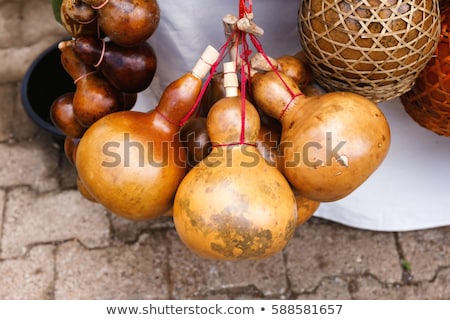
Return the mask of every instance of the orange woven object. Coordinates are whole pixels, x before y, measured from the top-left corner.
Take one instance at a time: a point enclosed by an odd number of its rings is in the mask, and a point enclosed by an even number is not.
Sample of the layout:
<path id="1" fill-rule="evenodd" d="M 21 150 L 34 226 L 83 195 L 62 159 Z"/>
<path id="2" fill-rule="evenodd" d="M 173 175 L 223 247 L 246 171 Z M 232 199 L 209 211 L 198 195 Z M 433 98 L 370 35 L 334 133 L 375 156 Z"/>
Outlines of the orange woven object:
<path id="1" fill-rule="evenodd" d="M 441 36 L 435 54 L 419 76 L 412 90 L 403 95 L 401 99 L 407 113 L 420 125 L 440 135 L 450 136 L 450 3 L 442 10 L 441 15 L 442 27 Z"/>

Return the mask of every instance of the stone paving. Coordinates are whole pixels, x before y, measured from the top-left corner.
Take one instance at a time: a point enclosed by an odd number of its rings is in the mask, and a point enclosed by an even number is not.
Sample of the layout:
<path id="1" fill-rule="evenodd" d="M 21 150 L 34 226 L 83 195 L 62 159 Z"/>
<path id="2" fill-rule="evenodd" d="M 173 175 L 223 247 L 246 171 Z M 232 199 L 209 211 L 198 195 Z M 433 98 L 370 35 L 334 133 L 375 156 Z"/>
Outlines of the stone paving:
<path id="1" fill-rule="evenodd" d="M 0 132 L 0 282 L 0 299 L 450 299 L 450 227 L 399 233 L 358 230 L 314 217 L 296 231 L 295 236 L 282 253 L 263 261 L 223 262 L 205 260 L 191 253 L 179 240 L 169 216 L 150 222 L 131 222 L 110 214 L 100 205 L 84 200 L 76 189 L 76 176 L 73 168 L 54 139 L 31 122 L 23 110 L 20 98 L 20 84 L 27 67 L 40 52 L 67 34 L 54 20 L 49 0 L 12 1 L 0 0 L 0 98 L 1 103 Z"/>

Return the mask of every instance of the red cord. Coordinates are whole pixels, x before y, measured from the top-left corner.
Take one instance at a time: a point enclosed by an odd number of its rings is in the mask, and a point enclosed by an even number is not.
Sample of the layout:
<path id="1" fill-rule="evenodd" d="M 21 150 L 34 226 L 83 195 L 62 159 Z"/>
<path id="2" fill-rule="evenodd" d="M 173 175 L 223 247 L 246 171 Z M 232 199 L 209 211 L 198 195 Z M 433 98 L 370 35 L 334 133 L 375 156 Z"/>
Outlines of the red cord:
<path id="1" fill-rule="evenodd" d="M 239 18 L 241 18 L 245 17 L 246 14 L 250 14 L 253 13 L 253 9 L 252 0 L 240 0 L 239 7 Z M 248 1 L 248 6 L 246 6 L 246 4 Z"/>
<path id="2" fill-rule="evenodd" d="M 211 69 L 209 75 L 204 84 L 194 104 L 189 112 L 183 117 L 179 123 L 179 126 L 182 127 L 190 118 L 195 112 L 197 109 L 206 91 L 209 84 L 219 65 L 223 59 L 229 48 L 228 47 L 232 40 L 235 35 L 234 31 L 224 44 L 219 50 L 219 56 L 217 60 L 212 64 Z"/>

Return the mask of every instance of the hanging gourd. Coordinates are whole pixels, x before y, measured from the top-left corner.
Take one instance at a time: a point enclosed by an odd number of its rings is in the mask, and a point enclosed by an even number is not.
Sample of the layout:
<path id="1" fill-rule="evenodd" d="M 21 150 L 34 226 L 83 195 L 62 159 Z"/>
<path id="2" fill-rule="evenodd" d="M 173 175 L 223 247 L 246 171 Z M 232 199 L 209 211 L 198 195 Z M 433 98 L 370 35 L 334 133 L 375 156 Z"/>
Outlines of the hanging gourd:
<path id="1" fill-rule="evenodd" d="M 58 46 L 61 52 L 61 62 L 65 70 L 73 79 L 76 86 L 76 90 L 73 99 L 73 110 L 75 117 L 81 125 L 87 128 L 96 121 L 104 116 L 122 109 L 124 104 L 124 98 L 122 93 L 111 85 L 111 84 L 97 69 L 82 62 L 76 54 L 74 50 L 73 42 L 69 40 L 67 41 L 61 41 Z"/>
<path id="2" fill-rule="evenodd" d="M 75 52 L 84 63 L 100 68 L 99 69 L 102 73 L 114 87 L 123 92 L 130 93 L 135 93 L 143 91 L 151 84 L 156 70 L 157 62 L 156 55 L 152 47 L 148 42 L 144 42 L 134 47 L 121 47 L 110 41 L 106 41 L 92 37 L 79 37 L 71 41 Z"/>
<path id="3" fill-rule="evenodd" d="M 255 73 L 252 78 L 253 96 L 259 107 L 270 116 L 280 120 L 282 127 L 281 139 L 279 149 L 279 166 L 289 181 L 302 196 L 319 202 L 334 201 L 344 198 L 358 187 L 377 169 L 384 159 L 390 146 L 390 130 L 387 120 L 375 103 L 357 94 L 346 92 L 337 92 L 308 97 L 303 95 L 297 85 L 292 79 L 281 72 L 270 71 L 263 73 Z"/>
<path id="4" fill-rule="evenodd" d="M 212 152 L 191 170 L 181 182 L 174 200 L 173 215 L 176 229 L 182 241 L 192 250 L 199 255 L 207 258 L 225 260 L 239 260 L 264 258 L 280 252 L 292 237 L 297 223 L 297 210 L 294 196 L 287 181 L 277 169 L 267 164 L 257 150 L 255 142 L 259 132 L 260 122 L 257 110 L 249 101 L 238 95 L 238 81 L 234 73 L 235 63 L 231 62 L 224 65 L 226 93 L 226 97 L 215 103 L 209 112 L 207 118 L 207 130 L 212 142 Z"/>
<path id="5" fill-rule="evenodd" d="M 180 127 L 195 104 L 203 84 L 202 80 L 218 57 L 218 52 L 209 45 L 192 70 L 170 84 L 164 91 L 156 108 L 150 112 L 126 111 L 111 114 L 100 119 L 85 132 L 78 146 L 76 156 L 76 168 L 83 184 L 94 199 L 105 206 L 110 212 L 132 220 L 147 220 L 161 216 L 171 206 L 176 190 L 186 171 L 186 154 L 179 137 Z"/>
<path id="6" fill-rule="evenodd" d="M 146 41 L 156 30 L 160 20 L 160 10 L 156 0 L 84 0 L 82 1 L 90 5 L 97 11 L 98 18 L 98 24 L 101 30 L 114 42 L 118 45 L 128 47 L 136 46 Z"/>
<path id="7" fill-rule="evenodd" d="M 59 9 L 59 15 L 61 19 L 61 23 L 66 30 L 72 37 L 87 36 L 96 37 L 99 35 L 99 31 L 97 21 L 97 15 L 95 10 L 89 5 L 85 3 L 81 0 L 62 0 Z"/>

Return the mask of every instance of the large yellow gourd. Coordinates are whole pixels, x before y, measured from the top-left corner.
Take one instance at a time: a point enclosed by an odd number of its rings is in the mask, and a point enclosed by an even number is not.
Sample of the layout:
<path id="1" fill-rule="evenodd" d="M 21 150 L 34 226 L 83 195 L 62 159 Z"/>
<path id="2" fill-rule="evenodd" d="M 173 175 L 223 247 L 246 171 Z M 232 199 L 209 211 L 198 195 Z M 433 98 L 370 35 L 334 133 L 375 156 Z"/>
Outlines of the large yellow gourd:
<path id="1" fill-rule="evenodd" d="M 309 97 L 303 95 L 295 82 L 285 74 L 271 72 L 253 74 L 252 81 L 254 98 L 259 107 L 267 114 L 280 120 L 282 127 L 281 140 L 279 150 L 279 166 L 289 181 L 302 196 L 319 202 L 334 201 L 344 198 L 360 186 L 379 166 L 385 158 L 390 146 L 390 128 L 385 116 L 375 103 L 360 95 L 347 92 L 335 92 Z"/>
<path id="2" fill-rule="evenodd" d="M 212 152 L 189 172 L 181 183 L 175 197 L 173 211 L 175 226 L 182 241 L 192 250 L 199 255 L 210 259 L 232 260 L 255 259 L 271 256 L 281 251 L 292 237 L 297 223 L 297 211 L 295 198 L 287 181 L 276 168 L 267 164 L 256 148 L 255 142 L 260 128 L 260 120 L 257 111 L 250 102 L 245 101 L 245 144 L 241 143 L 243 99 L 237 95 L 237 89 L 234 95 L 229 93 L 213 105 L 207 116 L 207 130 L 213 144 Z"/>
<path id="3" fill-rule="evenodd" d="M 117 112 L 104 117 L 97 121 L 85 132 L 78 146 L 76 157 L 76 166 L 80 179 L 92 197 L 113 213 L 132 220 L 146 220 L 158 217 L 165 213 L 171 206 L 176 190 L 186 171 L 186 154 L 179 137 L 179 124 L 189 113 L 193 107 L 202 87 L 202 79 L 208 72 L 218 56 L 218 52 L 209 46 L 191 72 L 187 73 L 170 84 L 164 91 L 157 107 L 149 112 L 127 111 Z"/>

